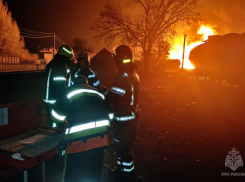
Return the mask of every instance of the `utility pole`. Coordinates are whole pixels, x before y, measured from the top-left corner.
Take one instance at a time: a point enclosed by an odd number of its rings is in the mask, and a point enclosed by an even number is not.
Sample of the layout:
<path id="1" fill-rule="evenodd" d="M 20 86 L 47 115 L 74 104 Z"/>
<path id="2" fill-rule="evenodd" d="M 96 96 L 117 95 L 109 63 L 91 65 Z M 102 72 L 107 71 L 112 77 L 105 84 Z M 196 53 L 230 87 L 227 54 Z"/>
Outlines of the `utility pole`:
<path id="1" fill-rule="evenodd" d="M 183 72 L 184 61 L 185 49 L 186 35 L 185 33 L 184 38 L 183 51 L 182 64 L 182 70 Z"/>
<path id="2" fill-rule="evenodd" d="M 54 59 L 55 51 L 55 34 L 53 34 L 53 57 Z"/>

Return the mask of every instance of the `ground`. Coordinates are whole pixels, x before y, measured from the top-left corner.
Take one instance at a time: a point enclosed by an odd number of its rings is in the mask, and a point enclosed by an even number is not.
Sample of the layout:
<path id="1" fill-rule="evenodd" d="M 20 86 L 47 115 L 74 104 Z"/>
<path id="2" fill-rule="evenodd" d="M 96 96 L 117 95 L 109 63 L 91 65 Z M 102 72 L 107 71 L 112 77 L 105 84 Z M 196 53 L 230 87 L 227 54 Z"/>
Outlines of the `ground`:
<path id="1" fill-rule="evenodd" d="M 169 181 L 194 182 L 203 181 L 207 182 L 218 181 L 245 181 L 245 177 L 233 177 L 222 176 L 222 173 L 245 173 L 245 167 L 239 167 L 235 172 L 225 166 L 225 161 L 229 151 L 234 147 L 239 151 L 242 158 L 245 159 L 245 134 L 244 130 L 245 126 L 245 99 L 244 90 L 238 87 L 227 86 L 207 81 L 202 81 L 186 77 L 173 73 L 169 73 L 168 76 L 159 76 L 141 80 L 141 86 L 139 104 L 142 111 L 138 124 L 137 133 L 137 137 L 133 147 L 133 155 L 138 181 L 148 182 L 161 181 Z M 104 156 L 104 164 L 102 178 L 101 182 L 109 182 L 114 180 L 108 177 L 107 170 L 115 168 L 115 156 L 113 150 L 113 142 Z M 42 98 L 41 89 L 44 85 L 40 84 L 29 90 L 28 96 L 25 96 L 17 94 L 9 93 L 9 95 L 21 100 L 36 99 Z M 10 168 L 2 168 L 0 174 L 0 180 L 5 182 L 13 180 L 15 175 L 19 175 L 20 182 L 22 179 L 21 174 Z M 54 182 L 59 179 L 59 172 L 58 168 L 55 175 L 47 174 L 47 182 Z M 5 104 L 5 98 L 1 94 L 0 98 L 1 104 Z M 47 162 L 47 170 L 51 168 L 53 162 Z M 12 102 L 13 98 L 7 98 L 8 102 Z M 33 85 L 36 82 L 32 80 Z M 19 89 L 25 90 L 23 87 Z"/>

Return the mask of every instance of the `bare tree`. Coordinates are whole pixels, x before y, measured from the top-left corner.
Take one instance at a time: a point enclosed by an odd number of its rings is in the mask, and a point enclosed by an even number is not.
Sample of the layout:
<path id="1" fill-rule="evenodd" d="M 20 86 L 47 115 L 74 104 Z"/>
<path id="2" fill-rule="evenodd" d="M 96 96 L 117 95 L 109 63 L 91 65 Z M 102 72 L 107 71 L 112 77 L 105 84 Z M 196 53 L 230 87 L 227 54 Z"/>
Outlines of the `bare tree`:
<path id="1" fill-rule="evenodd" d="M 199 0 L 127 0 L 127 8 L 131 7 L 135 8 L 135 11 L 140 12 L 136 15 L 132 15 L 126 14 L 122 12 L 122 8 L 118 5 L 117 6 L 109 2 L 105 4 L 103 9 L 100 14 L 100 19 L 96 21 L 94 25 L 89 28 L 97 34 L 93 37 L 99 40 L 103 39 L 109 45 L 118 38 L 119 38 L 122 43 L 125 43 L 131 46 L 137 46 L 141 48 L 146 71 L 149 71 L 149 61 L 151 60 L 152 54 L 153 49 L 157 49 L 157 46 L 159 46 L 159 42 L 163 42 L 172 37 L 176 34 L 176 27 L 179 25 L 190 25 L 192 21 L 196 20 L 198 15 L 196 11 L 196 7 Z M 164 41 L 159 40 L 163 39 Z"/>
<path id="2" fill-rule="evenodd" d="M 169 56 L 169 51 L 171 47 L 171 46 L 168 41 L 164 40 L 164 38 L 159 38 L 156 42 L 154 47 L 152 49 L 152 53 L 151 51 L 152 57 L 151 55 L 152 60 L 157 61 L 161 61 L 165 59 Z"/>
<path id="3" fill-rule="evenodd" d="M 85 52 L 89 54 L 94 53 L 93 49 L 88 45 L 87 39 L 86 39 L 79 37 L 73 37 L 71 43 L 71 45 L 74 51 L 76 57 L 77 56 L 81 53 L 84 52 Z"/>

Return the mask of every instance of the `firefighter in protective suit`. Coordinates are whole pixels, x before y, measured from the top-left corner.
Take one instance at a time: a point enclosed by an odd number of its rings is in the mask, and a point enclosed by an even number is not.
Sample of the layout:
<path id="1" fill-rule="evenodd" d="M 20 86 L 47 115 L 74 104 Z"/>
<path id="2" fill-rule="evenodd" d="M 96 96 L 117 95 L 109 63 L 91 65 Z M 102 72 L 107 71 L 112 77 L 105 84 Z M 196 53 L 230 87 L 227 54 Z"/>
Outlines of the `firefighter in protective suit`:
<path id="1" fill-rule="evenodd" d="M 110 122 L 109 110 L 106 105 L 105 100 L 105 96 L 96 89 L 88 85 L 86 77 L 80 76 L 74 80 L 74 85 L 66 89 L 66 98 L 62 100 L 58 100 L 55 104 L 51 112 L 53 119 L 57 125 L 59 123 L 64 124 L 65 122 L 67 126 L 64 131 L 61 143 L 60 144 L 60 153 L 66 153 L 65 158 L 65 164 L 63 174 L 63 181 L 68 182 L 77 182 L 84 181 L 99 182 L 102 169 L 104 147 L 109 145 L 108 140 L 108 133 Z"/>
<path id="2" fill-rule="evenodd" d="M 96 88 L 100 90 L 101 86 L 100 82 L 95 71 L 94 70 L 90 68 L 89 61 L 89 55 L 84 52 L 78 55 L 77 63 L 78 69 L 75 73 L 74 76 L 75 78 L 79 76 L 80 75 L 85 76 L 88 80 L 88 84 L 92 87 Z"/>
<path id="3" fill-rule="evenodd" d="M 47 65 L 45 69 L 45 92 L 43 102 L 44 100 L 45 106 L 45 107 L 49 116 L 49 124 L 51 128 L 54 125 L 50 116 L 50 112 L 52 108 L 54 103 L 58 100 L 63 98 L 64 94 L 66 88 L 70 86 L 71 82 L 70 64 L 71 64 L 70 60 L 75 56 L 71 47 L 67 45 L 62 45 L 58 50 L 57 54 L 54 57 Z"/>
<path id="4" fill-rule="evenodd" d="M 110 91 L 106 94 L 106 98 L 111 105 L 114 112 L 115 117 L 114 134 L 114 144 L 115 150 L 117 154 L 117 167 L 115 171 L 109 171 L 109 175 L 116 177 L 116 182 L 121 181 L 135 181 L 135 174 L 133 161 L 132 156 L 132 151 L 131 151 L 136 130 L 136 122 L 138 118 L 138 114 L 137 110 L 138 108 L 139 82 L 139 77 L 135 72 L 136 66 L 134 63 L 132 51 L 128 46 L 124 45 L 119 45 L 116 49 L 113 54 L 113 58 L 118 68 L 118 72 L 116 76 L 115 81 Z"/>

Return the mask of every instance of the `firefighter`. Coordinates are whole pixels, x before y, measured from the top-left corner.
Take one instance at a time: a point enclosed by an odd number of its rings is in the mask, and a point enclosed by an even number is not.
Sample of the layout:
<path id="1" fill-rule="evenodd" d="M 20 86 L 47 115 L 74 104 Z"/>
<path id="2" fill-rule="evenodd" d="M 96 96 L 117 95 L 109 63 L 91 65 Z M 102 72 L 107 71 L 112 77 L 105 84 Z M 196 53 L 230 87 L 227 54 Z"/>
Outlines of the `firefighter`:
<path id="1" fill-rule="evenodd" d="M 66 99 L 62 100 L 58 100 L 55 104 L 51 112 L 53 119 L 56 123 L 67 123 L 67 127 L 64 131 L 64 135 L 60 146 L 60 153 L 65 152 L 65 164 L 63 174 L 64 174 L 63 179 L 65 182 L 90 181 L 97 181 L 99 182 L 102 169 L 104 147 L 109 145 L 108 140 L 108 132 L 110 124 L 110 118 L 108 109 L 105 102 L 105 96 L 96 89 L 87 85 L 87 79 L 83 76 L 79 76 L 75 81 L 73 86 L 67 89 Z"/>
<path id="2" fill-rule="evenodd" d="M 75 73 L 74 76 L 75 78 L 81 75 L 85 76 L 88 80 L 88 84 L 92 87 L 99 89 L 101 88 L 101 85 L 99 80 L 95 71 L 90 68 L 89 62 L 89 58 L 87 54 L 86 53 L 82 53 L 78 55 L 77 63 L 78 67 L 78 69 Z"/>
<path id="3" fill-rule="evenodd" d="M 136 66 L 134 63 L 133 54 L 131 50 L 128 46 L 124 45 L 119 45 L 116 49 L 113 54 L 113 58 L 118 69 L 118 72 L 116 76 L 115 81 L 112 87 L 106 95 L 106 99 L 111 105 L 114 112 L 115 117 L 114 134 L 114 145 L 115 151 L 117 155 L 117 167 L 115 171 L 109 171 L 109 175 L 116 177 L 116 181 L 129 181 L 127 182 L 135 181 L 135 174 L 132 156 L 132 151 L 131 151 L 136 130 L 136 122 L 138 117 L 138 113 L 137 111 L 138 107 L 139 83 L 139 77 L 135 72 Z"/>
<path id="4" fill-rule="evenodd" d="M 50 112 L 54 103 L 59 99 L 62 99 L 64 96 L 65 89 L 70 86 L 71 82 L 70 64 L 70 59 L 72 59 L 74 55 L 71 47 L 67 45 L 62 45 L 58 50 L 57 54 L 54 57 L 47 65 L 45 69 L 45 93 L 43 101 L 44 101 L 45 105 L 49 118 L 49 126 L 51 127 L 54 125 L 50 116 Z"/>

